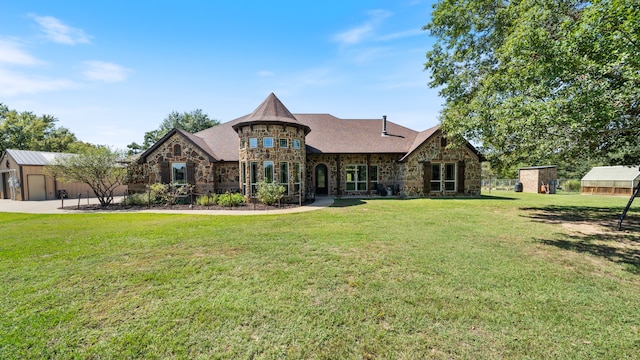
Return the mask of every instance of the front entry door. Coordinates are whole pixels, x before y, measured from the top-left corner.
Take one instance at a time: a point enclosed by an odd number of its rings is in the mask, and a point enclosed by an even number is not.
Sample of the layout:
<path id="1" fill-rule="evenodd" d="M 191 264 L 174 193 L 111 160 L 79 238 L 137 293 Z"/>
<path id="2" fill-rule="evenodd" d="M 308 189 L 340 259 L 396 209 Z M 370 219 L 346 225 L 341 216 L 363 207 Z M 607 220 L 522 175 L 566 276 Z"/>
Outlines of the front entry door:
<path id="1" fill-rule="evenodd" d="M 321 164 L 316 166 L 315 173 L 315 178 L 316 182 L 315 187 L 316 188 L 315 193 L 318 195 L 328 195 L 328 182 L 327 169 L 326 165 Z"/>

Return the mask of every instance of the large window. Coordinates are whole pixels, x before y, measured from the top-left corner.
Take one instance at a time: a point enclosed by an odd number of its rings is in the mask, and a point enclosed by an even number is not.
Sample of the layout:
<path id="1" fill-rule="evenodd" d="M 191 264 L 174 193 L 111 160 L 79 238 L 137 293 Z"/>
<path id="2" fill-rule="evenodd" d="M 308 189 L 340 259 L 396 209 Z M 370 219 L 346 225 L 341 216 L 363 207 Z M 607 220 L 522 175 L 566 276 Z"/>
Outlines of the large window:
<path id="1" fill-rule="evenodd" d="M 258 163 L 256 162 L 251 162 L 250 165 L 250 188 L 251 194 L 252 196 L 256 194 L 257 193 L 257 189 L 258 167 Z"/>
<path id="2" fill-rule="evenodd" d="M 187 182 L 187 174 L 186 163 L 172 163 L 172 175 L 171 180 L 174 185 L 185 185 Z"/>
<path id="3" fill-rule="evenodd" d="M 369 174 L 370 184 L 371 190 L 375 190 L 377 189 L 378 181 L 378 166 L 376 165 L 371 165 L 369 169 Z"/>
<path id="4" fill-rule="evenodd" d="M 445 165 L 444 178 L 444 185 L 445 191 L 452 191 L 452 192 L 456 191 L 456 164 L 454 163 L 446 163 Z"/>
<path id="5" fill-rule="evenodd" d="M 273 141 L 274 141 L 272 137 L 266 137 L 264 138 L 263 139 L 263 147 L 266 148 L 272 148 L 273 146 Z"/>
<path id="6" fill-rule="evenodd" d="M 433 192 L 437 192 L 441 191 L 441 163 L 431 164 L 431 169 L 430 190 Z"/>
<path id="7" fill-rule="evenodd" d="M 439 163 L 435 163 L 431 165 L 431 169 L 430 190 L 433 192 L 441 192 L 444 188 L 444 191 L 449 192 L 456 192 L 457 176 L 457 171 L 455 163 L 447 163 L 443 164 Z"/>
<path id="8" fill-rule="evenodd" d="M 294 191 L 297 195 L 300 191 L 300 184 L 301 170 L 300 163 L 294 163 Z"/>
<path id="9" fill-rule="evenodd" d="M 285 192 L 284 194 L 288 195 L 289 193 L 289 163 L 287 162 L 281 162 L 280 165 L 280 175 L 279 177 L 280 185 L 284 187 L 285 188 Z"/>
<path id="10" fill-rule="evenodd" d="M 273 182 L 274 174 L 274 163 L 271 161 L 265 161 L 263 165 L 264 173 L 264 181 L 269 183 Z"/>
<path id="11" fill-rule="evenodd" d="M 367 191 L 367 165 L 346 165 L 346 191 Z"/>

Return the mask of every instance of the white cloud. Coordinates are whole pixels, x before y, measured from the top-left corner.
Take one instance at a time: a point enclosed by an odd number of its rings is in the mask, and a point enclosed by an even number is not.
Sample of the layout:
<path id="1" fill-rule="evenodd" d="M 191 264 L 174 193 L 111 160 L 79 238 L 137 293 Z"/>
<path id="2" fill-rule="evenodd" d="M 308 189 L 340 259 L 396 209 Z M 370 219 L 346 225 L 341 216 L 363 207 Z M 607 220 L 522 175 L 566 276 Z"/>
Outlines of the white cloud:
<path id="1" fill-rule="evenodd" d="M 32 94 L 45 91 L 54 91 L 78 87 L 78 85 L 72 81 L 64 79 L 53 79 L 29 77 L 17 72 L 8 71 L 8 70 L 0 68 L 0 96 L 14 96 L 22 94 Z"/>
<path id="2" fill-rule="evenodd" d="M 334 40 L 344 45 L 351 45 L 360 43 L 369 38 L 374 34 L 377 27 L 387 18 L 393 14 L 391 12 L 384 10 L 374 10 L 369 12 L 369 20 L 363 24 L 346 31 L 339 33 L 334 36 Z"/>
<path id="3" fill-rule="evenodd" d="M 373 47 L 369 48 L 359 49 L 358 50 L 350 52 L 350 57 L 353 62 L 361 64 L 366 63 L 379 58 L 386 56 L 392 49 L 388 47 Z"/>
<path id="4" fill-rule="evenodd" d="M 265 70 L 260 70 L 262 71 L 258 71 L 257 74 L 260 77 L 270 77 L 275 75 L 275 73 L 271 71 Z"/>
<path id="5" fill-rule="evenodd" d="M 386 41 L 415 36 L 421 35 L 425 34 L 423 30 L 419 29 L 411 29 L 413 30 L 408 30 L 389 34 L 381 36 L 380 35 L 377 39 L 381 41 Z"/>
<path id="6" fill-rule="evenodd" d="M 96 80 L 113 83 L 114 82 L 121 82 L 126 80 L 128 75 L 132 70 L 121 66 L 121 65 L 100 61 L 87 61 L 83 63 L 86 67 L 83 73 L 85 77 L 91 80 Z"/>
<path id="7" fill-rule="evenodd" d="M 90 36 L 85 33 L 84 30 L 68 26 L 58 19 L 50 16 L 44 16 L 30 15 L 41 27 L 41 29 L 45 34 L 47 38 L 54 42 L 69 45 L 74 45 L 80 43 L 90 43 Z"/>
<path id="8" fill-rule="evenodd" d="M 17 65 L 30 66 L 37 65 L 43 63 L 43 62 L 37 59 L 26 52 L 22 50 L 22 45 L 15 41 L 9 40 L 4 40 L 0 39 L 0 63 L 10 64 Z"/>

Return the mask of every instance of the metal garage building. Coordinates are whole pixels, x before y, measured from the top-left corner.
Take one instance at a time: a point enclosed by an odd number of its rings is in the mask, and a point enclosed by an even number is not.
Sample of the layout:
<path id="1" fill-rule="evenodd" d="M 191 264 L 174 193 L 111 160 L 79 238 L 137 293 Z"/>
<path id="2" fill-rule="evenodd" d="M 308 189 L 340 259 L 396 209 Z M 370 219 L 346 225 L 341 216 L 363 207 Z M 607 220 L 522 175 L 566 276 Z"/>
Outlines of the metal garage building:
<path id="1" fill-rule="evenodd" d="M 639 166 L 602 166 L 593 168 L 581 179 L 582 194 L 612 195 L 631 196 L 633 189 L 640 181 L 640 170 Z"/>
<path id="2" fill-rule="evenodd" d="M 89 186 L 83 183 L 65 183 L 43 173 L 45 166 L 50 164 L 58 156 L 73 156 L 73 154 L 57 153 L 7 149 L 0 159 L 0 199 L 9 199 L 23 201 L 53 200 L 64 194 L 76 199 L 80 193 L 82 197 L 94 197 L 95 195 Z M 116 191 L 124 191 L 126 185 Z"/>

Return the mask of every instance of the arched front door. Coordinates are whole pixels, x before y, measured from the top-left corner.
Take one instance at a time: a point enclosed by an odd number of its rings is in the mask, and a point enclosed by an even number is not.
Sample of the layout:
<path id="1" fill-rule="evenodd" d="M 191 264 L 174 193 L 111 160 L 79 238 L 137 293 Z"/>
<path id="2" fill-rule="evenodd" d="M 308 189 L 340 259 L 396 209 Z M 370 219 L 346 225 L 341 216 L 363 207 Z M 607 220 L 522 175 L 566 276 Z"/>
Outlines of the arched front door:
<path id="1" fill-rule="evenodd" d="M 315 193 L 318 195 L 328 195 L 328 184 L 327 167 L 323 164 L 318 164 L 315 169 Z"/>

